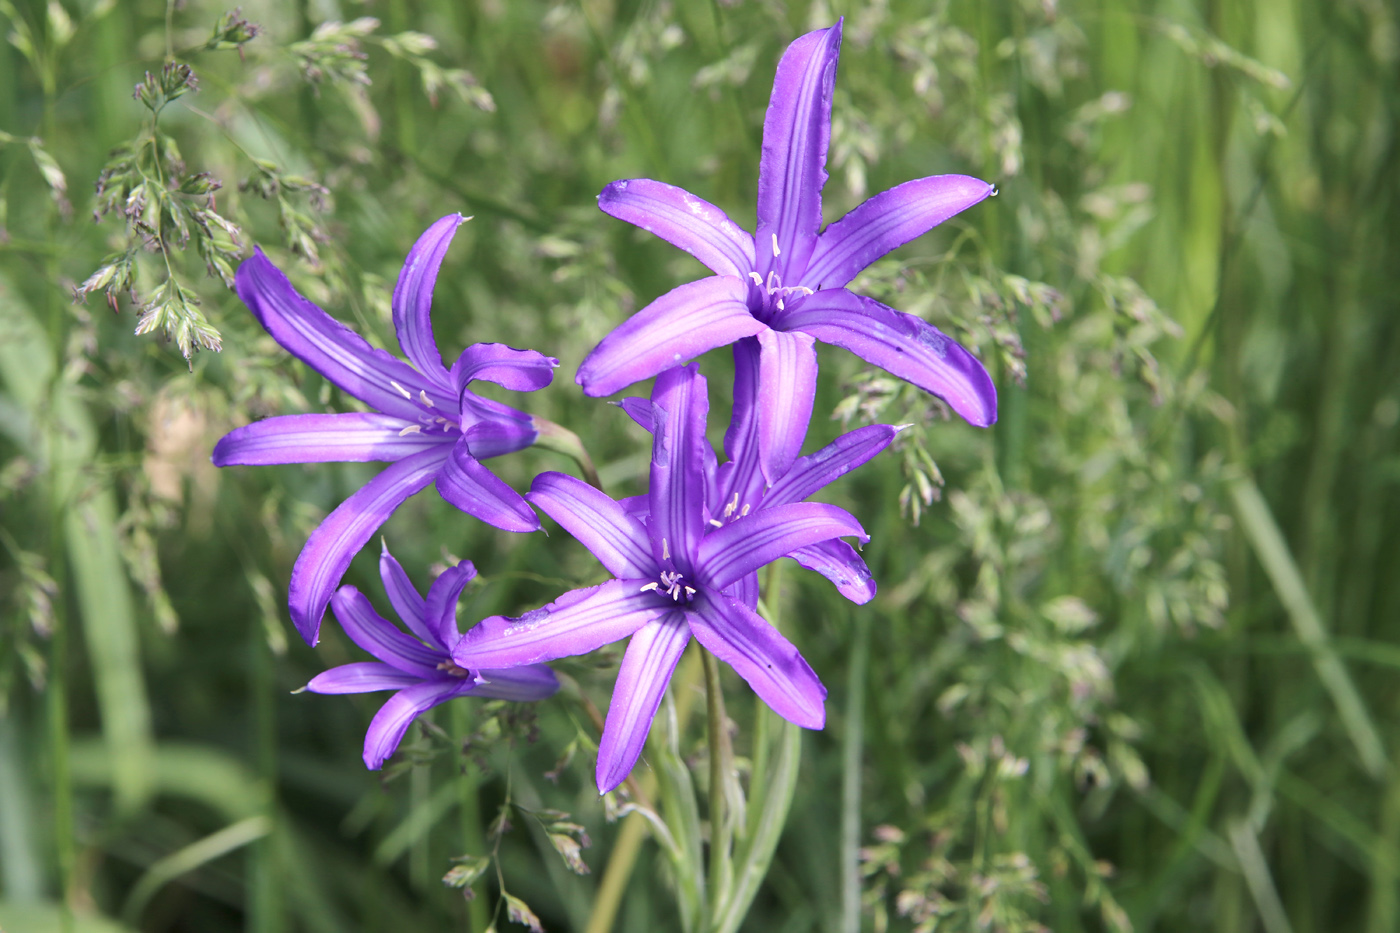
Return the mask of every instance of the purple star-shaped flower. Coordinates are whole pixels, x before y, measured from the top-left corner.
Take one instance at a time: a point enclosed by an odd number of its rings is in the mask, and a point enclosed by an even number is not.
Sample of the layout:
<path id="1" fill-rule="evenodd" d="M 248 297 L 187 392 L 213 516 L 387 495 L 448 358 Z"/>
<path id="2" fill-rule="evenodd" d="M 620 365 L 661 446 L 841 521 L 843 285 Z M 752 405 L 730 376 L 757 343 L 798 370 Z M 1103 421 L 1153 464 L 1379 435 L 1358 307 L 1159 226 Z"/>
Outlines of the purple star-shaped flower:
<path id="1" fill-rule="evenodd" d="M 528 497 L 589 549 L 616 578 L 599 586 L 571 591 L 549 605 L 516 618 L 489 617 L 467 632 L 452 653 L 459 666 L 501 668 L 583 654 L 630 635 L 600 741 L 596 781 L 604 794 L 624 780 L 636 762 L 671 674 L 692 635 L 715 656 L 729 664 L 775 712 L 799 726 L 816 729 L 823 727 L 825 688 L 793 645 L 730 590 L 766 564 L 793 551 L 844 535 L 869 539 L 853 516 L 836 506 L 800 502 L 769 506 L 740 520 L 714 527 L 706 503 L 706 384 L 694 365 L 668 371 L 658 378 L 652 395 L 654 436 L 646 522 L 636 519 L 624 506 L 572 476 L 547 472 L 536 477 Z"/>
<path id="2" fill-rule="evenodd" d="M 303 638 L 314 645 L 327 604 L 354 556 L 403 501 L 434 482 L 440 495 L 454 506 L 500 529 L 519 532 L 537 530 L 540 521 L 523 498 L 478 461 L 529 447 L 538 436 L 532 416 L 471 392 L 470 383 L 483 379 L 517 391 L 534 391 L 549 384 L 558 361 L 531 350 L 518 350 L 499 344 L 472 344 L 447 370 L 433 337 L 430 314 L 433 288 L 444 255 L 463 217 L 455 213 L 438 220 L 416 242 L 405 261 L 392 300 L 393 321 L 408 363 L 374 347 L 299 294 L 260 250 L 238 267 L 237 293 L 277 342 L 336 386 L 377 410 L 369 413 L 311 414 L 273 417 L 234 430 L 219 441 L 211 457 L 216 466 L 387 460 L 393 463 L 335 509 L 312 534 L 294 565 L 288 594 L 292 619 Z"/>
<path id="3" fill-rule="evenodd" d="M 793 425 L 805 425 L 813 404 L 816 373 L 815 339 L 845 347 L 870 363 L 939 396 L 970 423 L 985 427 L 996 420 L 996 390 L 979 360 L 932 325 L 843 287 L 873 261 L 993 193 L 991 184 L 962 175 L 931 176 L 901 184 L 870 199 L 822 231 L 821 197 L 830 132 L 830 109 L 842 28 L 841 22 L 792 42 L 779 64 L 765 121 L 758 188 L 756 233 L 752 237 L 715 206 L 679 188 L 649 179 L 619 180 L 605 187 L 598 200 L 604 212 L 639 226 L 692 254 L 717 275 L 681 286 L 652 302 L 605 338 L 581 365 L 576 379 L 588 395 L 606 396 L 709 350 L 755 336 L 763 349 L 759 378 L 766 405 L 759 433 L 764 476 L 773 481 L 779 462 L 791 459 L 802 440 Z"/>
<path id="4" fill-rule="evenodd" d="M 747 337 L 734 345 L 735 374 L 733 415 L 723 443 L 729 461 L 721 465 L 707 446 L 705 453 L 706 503 L 710 526 L 719 527 L 766 508 L 803 501 L 843 475 L 860 466 L 885 449 L 901 429 L 886 425 L 869 425 L 847 433 L 814 453 L 776 465 L 779 474 L 770 487 L 760 471 L 758 432 L 763 401 L 759 394 L 760 351 L 756 340 Z M 787 555 L 806 568 L 824 574 L 849 600 L 862 605 L 875 597 L 877 587 L 868 568 L 854 548 L 838 538 L 795 549 Z M 618 404 L 642 427 L 654 433 L 654 406 L 647 399 L 625 398 Z M 735 586 L 734 594 L 752 608 L 758 595 L 757 574 L 751 574 Z M 639 496 L 622 502 L 631 515 L 644 519 L 649 507 L 649 496 Z M 797 426 L 798 438 L 806 437 L 807 424 Z"/>
<path id="5" fill-rule="evenodd" d="M 397 690 L 373 718 L 365 738 L 363 758 L 367 768 L 375 771 L 393 754 L 411 722 L 424 712 L 457 696 L 467 696 L 523 701 L 544 699 L 557 691 L 559 684 L 552 670 L 542 665 L 523 666 L 507 670 L 469 670 L 453 662 L 450 648 L 459 640 L 455 611 L 460 592 L 477 575 L 474 566 L 466 560 L 437 577 L 424 600 L 385 545 L 381 553 L 380 572 L 392 606 L 415 638 L 376 613 L 368 599 L 352 586 L 340 587 L 333 599 L 334 614 L 351 640 L 380 661 L 352 663 L 335 667 L 313 678 L 304 689 L 325 695 Z"/>

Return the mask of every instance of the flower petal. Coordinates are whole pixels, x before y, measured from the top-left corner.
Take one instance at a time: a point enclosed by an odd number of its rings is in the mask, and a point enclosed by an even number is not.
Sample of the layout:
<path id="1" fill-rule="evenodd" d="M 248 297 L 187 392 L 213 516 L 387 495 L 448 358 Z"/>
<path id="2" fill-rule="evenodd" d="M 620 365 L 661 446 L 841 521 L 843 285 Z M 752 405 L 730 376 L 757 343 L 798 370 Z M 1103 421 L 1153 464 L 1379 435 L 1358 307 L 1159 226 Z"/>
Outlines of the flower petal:
<path id="1" fill-rule="evenodd" d="M 806 438 L 816 392 L 817 364 L 814 338 L 805 333 L 769 330 L 757 336 L 761 348 L 758 397 L 759 447 L 762 473 L 770 485 L 784 475 L 796 459 Z"/>
<path id="2" fill-rule="evenodd" d="M 656 299 L 613 331 L 584 359 L 575 379 L 588 395 L 596 397 L 613 394 L 632 384 L 651 377 L 712 349 L 761 332 L 767 327 L 752 316 L 747 307 L 748 282 L 733 276 L 714 276 L 683 285 Z"/>
<path id="3" fill-rule="evenodd" d="M 787 555 L 805 568 L 820 573 L 833 583 L 841 594 L 856 604 L 865 604 L 875 597 L 877 588 L 870 571 L 855 549 L 841 539 L 831 539 L 827 541 L 794 550 Z"/>
<path id="4" fill-rule="evenodd" d="M 469 690 L 472 685 L 470 679 L 446 677 L 440 680 L 426 681 L 398 692 L 385 703 L 372 720 L 366 735 L 363 752 L 363 759 L 367 769 L 376 770 L 393 754 L 413 720 L 426 711 Z"/>
<path id="5" fill-rule="evenodd" d="M 342 628 L 354 643 L 380 660 L 419 679 L 437 676 L 437 665 L 446 659 L 444 653 L 436 652 L 403 632 L 376 612 L 367 598 L 354 587 L 347 585 L 337 591 L 332 601 L 332 608 Z"/>
<path id="6" fill-rule="evenodd" d="M 470 561 L 465 560 L 443 572 L 431 585 L 425 604 L 425 620 L 434 630 L 432 641 L 445 652 L 449 652 L 461 636 L 457 623 L 456 608 L 462 591 L 476 575 L 476 569 Z"/>
<path id="7" fill-rule="evenodd" d="M 795 285 L 815 245 L 821 222 L 821 190 L 827 179 L 825 164 L 830 135 L 831 103 L 842 30 L 841 20 L 830 28 L 811 32 L 790 44 L 779 63 L 765 120 L 757 195 L 756 270 L 765 278 L 775 269 L 785 284 Z"/>
<path id="8" fill-rule="evenodd" d="M 425 602 L 397 560 L 390 554 L 386 543 L 382 542 L 380 565 L 380 575 L 390 602 L 402 622 L 412 631 L 415 636 L 426 643 L 434 641 L 434 634 L 427 624 L 425 618 Z"/>
<path id="9" fill-rule="evenodd" d="M 539 436 L 533 417 L 494 400 L 483 398 L 465 390 L 461 396 L 462 422 L 469 449 L 473 456 L 480 460 L 518 451 L 533 445 Z"/>
<path id="10" fill-rule="evenodd" d="M 768 490 L 763 499 L 765 508 L 804 500 L 849 471 L 863 464 L 885 449 L 899 432 L 898 428 L 885 425 L 869 425 L 843 435 L 819 451 L 796 460 L 788 471 Z"/>
<path id="11" fill-rule="evenodd" d="M 511 532 L 529 532 L 539 529 L 539 520 L 522 497 L 477 460 L 470 452 L 467 440 L 462 439 L 454 446 L 437 478 L 436 487 L 441 497 L 459 509 L 495 527 Z"/>
<path id="12" fill-rule="evenodd" d="M 529 665 L 512 669 L 498 670 L 485 670 L 473 672 L 471 695 L 486 698 L 510 700 L 519 702 L 540 700 L 552 696 L 560 687 L 557 677 L 551 669 L 543 665 Z"/>
<path id="13" fill-rule="evenodd" d="M 973 355 L 929 323 L 843 289 L 828 289 L 809 296 L 782 318 L 780 326 L 786 330 L 801 330 L 824 342 L 842 346 L 863 359 L 944 399 L 955 411 L 973 425 L 985 428 L 996 421 L 996 389 L 984 367 Z"/>
<path id="14" fill-rule="evenodd" d="M 284 274 L 271 263 L 259 248 L 255 248 L 254 255 L 241 264 L 236 274 L 236 292 L 272 337 L 285 349 L 335 385 L 379 411 L 413 421 L 423 412 L 414 399 L 421 390 L 436 387 L 411 367 L 383 350 L 375 349 L 362 338 L 296 292 Z"/>
<path id="15" fill-rule="evenodd" d="M 662 567 L 673 566 L 689 577 L 694 571 L 696 549 L 705 531 L 705 501 L 706 485 L 704 448 L 708 447 L 705 433 L 708 410 L 707 383 L 695 364 L 669 370 L 658 377 L 653 392 L 655 427 L 650 473 L 650 542 L 655 564 Z"/>
<path id="16" fill-rule="evenodd" d="M 596 782 L 600 794 L 606 794 L 624 781 L 630 773 L 641 753 L 653 720 L 675 668 L 691 638 L 684 613 L 671 612 L 639 629 L 631 638 L 619 669 L 599 746 L 596 770 Z"/>
<path id="17" fill-rule="evenodd" d="M 323 694 L 349 694 L 371 692 L 391 689 L 398 690 L 421 682 L 422 678 L 402 671 L 390 665 L 379 662 L 357 662 L 332 668 L 314 677 L 304 689 L 311 692 Z"/>
<path id="18" fill-rule="evenodd" d="M 760 383 L 760 341 L 754 338 L 746 338 L 733 344 L 735 372 L 731 423 L 725 434 L 724 448 L 729 460 L 716 500 L 721 510 L 732 504 L 737 512 L 745 505 L 756 506 L 766 485 L 761 468 L 759 435 Z"/>
<path id="19" fill-rule="evenodd" d="M 802 282 L 820 290 L 845 286 L 862 270 L 893 249 L 912 240 L 953 216 L 987 198 L 994 190 L 993 186 L 973 177 L 961 175 L 940 175 L 909 181 L 887 190 L 869 199 L 823 231 L 802 276 Z"/>
<path id="20" fill-rule="evenodd" d="M 623 410 L 634 422 L 649 433 L 654 433 L 654 415 L 653 404 L 649 399 L 638 397 L 627 397 L 612 403 Z"/>
<path id="21" fill-rule="evenodd" d="M 276 416 L 246 425 L 228 433 L 216 444 L 211 459 L 216 466 L 333 462 L 396 461 L 442 444 L 444 438 L 420 433 L 417 422 L 378 413 L 343 413 Z"/>
<path id="22" fill-rule="evenodd" d="M 718 207 L 678 187 L 648 179 L 616 180 L 605 187 L 598 197 L 599 208 L 609 215 L 633 224 L 688 252 L 716 274 L 744 277 L 754 269 L 754 238 L 737 225 Z"/>
<path id="23" fill-rule="evenodd" d="M 552 381 L 554 369 L 559 365 L 559 361 L 533 350 L 521 350 L 497 343 L 480 343 L 467 347 L 452 366 L 451 378 L 459 394 L 474 380 L 489 381 L 510 390 L 526 392 L 535 391 L 549 385 Z"/>
<path id="24" fill-rule="evenodd" d="M 355 555 L 401 503 L 427 486 L 444 465 L 446 449 L 434 448 L 393 463 L 337 507 L 312 533 L 294 565 L 289 586 L 289 605 L 291 617 L 300 634 L 310 644 L 316 644 L 322 617 L 334 591 Z"/>
<path id="25" fill-rule="evenodd" d="M 467 219 L 456 213 L 443 217 L 431 225 L 419 238 L 411 249 L 400 272 L 392 298 L 392 314 L 400 345 L 408 358 L 427 379 L 443 388 L 448 384 L 443 359 L 434 339 L 431 321 L 431 307 L 435 283 L 442 261 L 458 227 Z"/>
<path id="26" fill-rule="evenodd" d="M 644 578 L 659 573 L 652 557 L 649 537 L 644 526 L 606 494 L 571 476 L 555 472 L 546 472 L 536 476 L 526 498 L 549 515 L 591 552 L 612 575 L 621 578 Z"/>
<path id="27" fill-rule="evenodd" d="M 824 701 L 827 691 L 800 653 L 784 636 L 752 610 L 704 586 L 687 617 L 691 632 L 702 646 L 733 668 L 771 709 L 787 720 L 804 728 L 822 729 L 825 721 Z"/>
<path id="28" fill-rule="evenodd" d="M 696 567 L 700 579 L 716 589 L 723 589 L 748 574 L 798 548 L 848 534 L 868 541 L 868 536 L 851 513 L 836 506 L 820 503 L 792 503 L 759 510 L 711 532 L 700 543 Z"/>
<path id="29" fill-rule="evenodd" d="M 650 621 L 661 616 L 668 608 L 654 592 L 640 590 L 644 580 L 612 580 L 599 586 L 571 591 L 552 603 L 516 618 L 500 616 L 488 617 L 466 632 L 453 651 L 453 658 L 460 666 L 471 669 L 509 668 L 583 654 L 626 637 Z"/>

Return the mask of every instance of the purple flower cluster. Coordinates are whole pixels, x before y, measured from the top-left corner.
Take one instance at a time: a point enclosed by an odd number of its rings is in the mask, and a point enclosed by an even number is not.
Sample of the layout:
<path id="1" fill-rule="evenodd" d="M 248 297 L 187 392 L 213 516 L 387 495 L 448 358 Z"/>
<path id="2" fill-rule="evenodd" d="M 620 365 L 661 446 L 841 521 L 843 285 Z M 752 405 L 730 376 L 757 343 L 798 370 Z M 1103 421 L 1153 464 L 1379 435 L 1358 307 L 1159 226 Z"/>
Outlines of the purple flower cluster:
<path id="1" fill-rule="evenodd" d="M 653 436 L 648 494 L 619 501 L 568 475 L 543 472 L 523 498 L 480 463 L 533 444 L 538 434 L 532 416 L 473 393 L 471 383 L 482 379 L 519 392 L 548 386 L 556 359 L 495 344 L 473 344 L 447 369 L 433 337 L 430 312 L 435 277 L 461 218 L 451 214 L 432 225 L 410 251 L 393 296 L 393 320 L 407 363 L 370 345 L 300 295 L 260 251 L 237 271 L 237 292 L 272 336 L 291 353 L 374 412 L 275 417 L 234 430 L 213 451 L 216 465 L 379 460 L 391 465 L 335 509 L 312 534 L 291 572 L 291 619 L 313 645 L 328 605 L 352 640 L 379 660 L 339 666 L 312 679 L 307 689 L 325 694 L 396 690 L 371 723 L 363 752 L 367 768 L 380 768 L 418 714 L 459 695 L 528 700 L 549 696 L 559 684 L 543 662 L 583 654 L 629 636 L 600 743 L 596 779 L 601 793 L 620 785 L 635 764 L 674 668 L 692 637 L 735 670 L 774 711 L 800 727 L 822 728 L 826 689 L 793 645 L 758 614 L 758 569 L 785 556 L 823 575 L 852 602 L 867 603 L 876 593 L 870 571 L 845 538 L 868 539 L 855 517 L 837 507 L 804 500 L 888 446 L 899 429 L 879 424 L 850 432 L 814 454 L 801 456 L 816 393 L 816 340 L 843 346 L 873 364 L 939 396 L 970 423 L 987 427 L 996 417 L 996 390 L 978 359 L 931 325 L 845 288 L 872 261 L 993 193 L 992 186 L 968 176 L 942 175 L 910 181 L 877 195 L 822 231 L 821 197 L 842 23 L 792 42 L 780 62 L 764 126 L 755 235 L 745 232 L 716 207 L 676 187 L 643 178 L 613 182 L 599 195 L 599 207 L 688 251 L 716 274 L 663 294 L 604 339 L 583 362 L 576 380 L 591 397 L 607 395 L 656 376 L 651 399 L 625 398 L 620 406 Z M 380 566 L 388 598 L 411 635 L 379 616 L 358 589 L 339 584 L 352 559 L 403 500 L 432 484 L 450 504 L 502 530 L 524 532 L 540 527 L 532 505 L 544 511 L 596 556 L 615 579 L 567 594 L 519 617 L 492 616 L 460 634 L 454 608 L 475 570 L 467 561 L 442 573 L 423 599 L 385 547 Z M 722 463 L 705 438 L 709 401 L 706 381 L 689 359 L 730 344 L 735 360 L 734 405 Z"/>

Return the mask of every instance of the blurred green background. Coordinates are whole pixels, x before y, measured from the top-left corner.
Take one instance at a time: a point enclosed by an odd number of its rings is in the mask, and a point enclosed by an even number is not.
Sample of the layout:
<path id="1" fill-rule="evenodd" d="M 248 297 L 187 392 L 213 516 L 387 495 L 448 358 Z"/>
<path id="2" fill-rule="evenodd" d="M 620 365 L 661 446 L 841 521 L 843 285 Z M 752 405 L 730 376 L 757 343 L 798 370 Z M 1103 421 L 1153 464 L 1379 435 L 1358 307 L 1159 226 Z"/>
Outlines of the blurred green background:
<path id="1" fill-rule="evenodd" d="M 957 171 L 996 181 L 1001 193 L 872 267 L 855 287 L 935 323 L 977 350 L 999 383 L 1002 419 L 984 432 L 950 419 L 940 404 L 827 347 L 809 450 L 864 420 L 914 424 L 893 450 L 829 490 L 873 535 L 864 552 L 882 592 L 862 609 L 795 569 L 784 575 L 784 626 L 830 689 L 827 730 L 804 735 L 802 782 L 782 843 L 747 930 L 1382 931 L 1400 930 L 1400 770 L 1396 770 L 1400 595 L 1400 316 L 1397 9 L 1382 0 L 888 0 L 884 2 L 423 0 L 246 2 L 237 16 L 210 2 L 0 1 L 0 422 L 0 925 L 7 931 L 302 931 L 509 929 L 500 883 L 552 931 L 676 929 L 666 864 L 649 840 L 633 865 L 592 785 L 592 705 L 605 709 L 619 650 L 558 666 L 578 687 L 525 711 L 459 700 L 413 730 L 384 774 L 363 770 L 359 743 L 379 698 L 291 694 L 321 669 L 361 656 L 329 622 L 319 648 L 305 647 L 286 622 L 285 581 L 306 535 L 375 465 L 213 469 L 207 455 L 221 433 L 254 418 L 353 405 L 267 338 L 219 276 L 259 243 L 308 296 L 381 346 L 394 347 L 387 299 L 408 246 L 439 215 L 467 213 L 437 286 L 434 328 L 448 355 L 477 340 L 535 348 L 562 359 L 555 386 L 513 402 L 579 433 L 614 495 L 640 492 L 648 444 L 623 414 L 574 388 L 579 359 L 630 312 L 701 271 L 687 255 L 597 211 L 593 196 L 611 179 L 649 176 L 691 189 L 750 227 L 763 115 L 777 58 L 792 38 L 846 15 L 824 214 L 831 221 L 872 193 L 919 176 Z M 421 588 L 447 559 L 472 558 L 483 574 L 461 605 L 461 621 L 532 607 L 604 573 L 566 534 L 508 536 L 457 513 L 428 493 L 405 506 L 383 533 Z M 587 829 L 587 875 L 572 874 L 543 829 L 552 808 Z M 533 449 L 492 464 L 518 490 L 540 469 L 575 469 L 560 455 Z M 441 880 L 460 855 L 496 855 L 470 901 Z M 717 441 L 727 415 L 727 354 L 706 356 Z M 697 783 L 707 776 L 699 714 L 681 725 Z M 372 549 L 346 577 L 383 606 Z M 755 700 L 729 680 L 741 756 Z M 492 825 L 508 799 L 510 831 Z"/>

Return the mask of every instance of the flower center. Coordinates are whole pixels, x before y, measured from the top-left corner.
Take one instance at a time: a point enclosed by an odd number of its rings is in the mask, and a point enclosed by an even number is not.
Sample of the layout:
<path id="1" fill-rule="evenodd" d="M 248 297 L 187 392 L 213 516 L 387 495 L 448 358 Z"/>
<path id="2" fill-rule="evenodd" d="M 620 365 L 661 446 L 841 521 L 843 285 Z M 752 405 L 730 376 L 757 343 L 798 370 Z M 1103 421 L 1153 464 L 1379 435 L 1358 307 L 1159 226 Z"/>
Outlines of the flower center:
<path id="1" fill-rule="evenodd" d="M 650 582 L 641 587 L 641 592 L 656 591 L 670 597 L 676 602 L 690 602 L 697 592 L 695 588 L 684 584 L 685 577 L 680 573 L 675 571 L 662 571 L 658 580 Z"/>
<path id="2" fill-rule="evenodd" d="M 800 285 L 784 286 L 778 270 L 771 270 L 766 279 L 754 270 L 749 273 L 751 281 L 749 306 L 751 313 L 766 323 L 774 316 L 785 311 L 788 304 L 801 297 L 813 294 L 813 289 Z"/>
<path id="3" fill-rule="evenodd" d="M 437 666 L 437 670 L 441 671 L 453 677 L 466 679 L 470 672 L 466 669 L 459 666 L 450 659 L 447 659 L 440 662 Z"/>
<path id="4" fill-rule="evenodd" d="M 443 436 L 464 430 L 457 420 L 446 417 L 424 390 L 420 389 L 417 398 L 404 387 L 391 380 L 391 385 L 406 398 L 418 405 L 422 412 L 417 419 L 418 423 L 404 428 L 399 432 L 400 437 L 412 434 L 425 434 Z"/>

